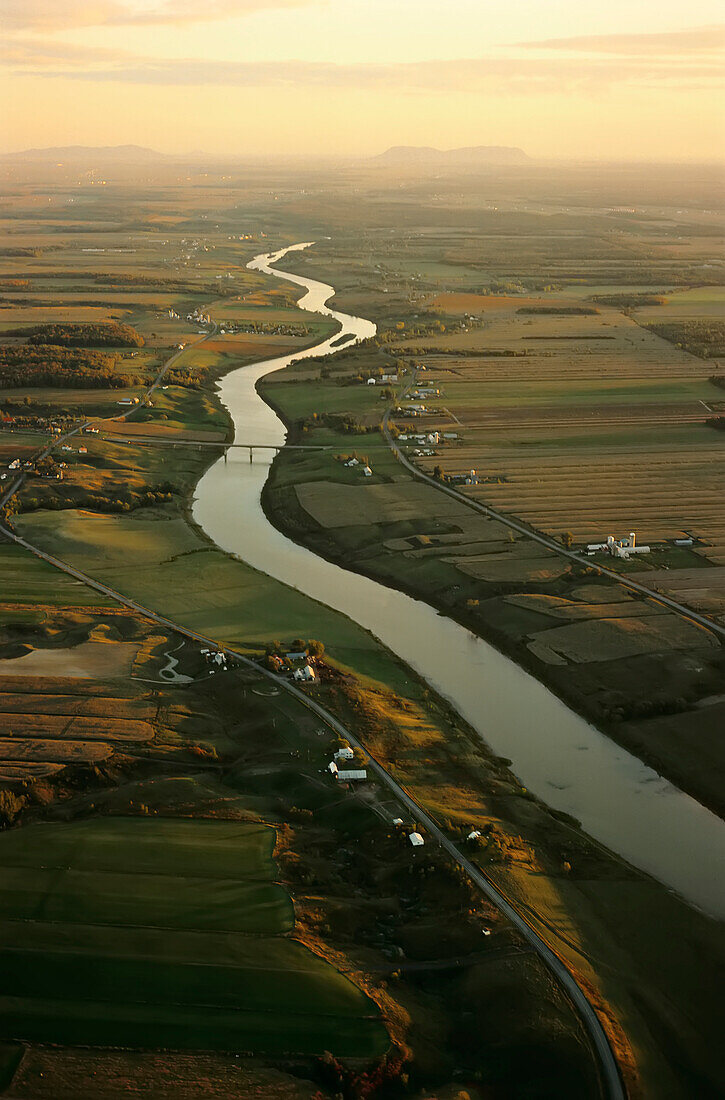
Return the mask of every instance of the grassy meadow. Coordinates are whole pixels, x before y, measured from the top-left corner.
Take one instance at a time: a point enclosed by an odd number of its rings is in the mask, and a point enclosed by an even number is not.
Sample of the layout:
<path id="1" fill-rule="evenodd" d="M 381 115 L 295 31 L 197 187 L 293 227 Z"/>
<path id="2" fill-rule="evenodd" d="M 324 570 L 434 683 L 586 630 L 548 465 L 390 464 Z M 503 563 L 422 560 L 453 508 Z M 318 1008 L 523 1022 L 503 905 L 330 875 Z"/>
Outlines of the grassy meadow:
<path id="1" fill-rule="evenodd" d="M 0 860 L 5 885 L 1 907 L 3 990 L 0 1000 L 0 1032 L 18 1039 L 69 1044 L 157 1047 L 309 1054 L 332 1048 L 342 1055 L 371 1057 L 386 1050 L 387 1036 L 373 1005 L 331 966 L 285 935 L 293 926 L 292 904 L 284 888 L 275 882 L 273 829 L 236 822 L 109 818 L 61 825 L 31 825 L 0 837 Z"/>
<path id="2" fill-rule="evenodd" d="M 28 478 L 14 523 L 27 537 L 155 610 L 250 654 L 297 637 L 322 639 L 328 664 L 318 692 L 458 841 L 474 826 L 489 830 L 475 857 L 553 941 L 604 1014 L 631 1094 L 682 1098 L 721 1092 L 717 1015 L 722 943 L 718 926 L 602 850 L 530 796 L 442 701 L 357 625 L 213 547 L 189 520 L 190 493 L 217 451 L 145 444 L 145 436 L 224 442 L 230 429 L 214 381 L 236 366 L 305 347 L 330 333 L 330 323 L 294 309 L 299 291 L 245 269 L 251 256 L 300 239 L 319 241 L 287 266 L 336 285 L 334 305 L 376 320 L 379 338 L 326 361 L 295 364 L 260 387 L 290 426 L 291 436 L 330 450 L 279 456 L 264 495 L 274 521 L 320 554 L 419 596 L 491 640 L 631 749 L 719 811 L 722 649 L 712 636 L 580 565 L 571 565 L 404 474 L 377 428 L 389 403 L 403 404 L 409 384 L 438 389 L 424 417 L 396 416 L 401 432 L 441 430 L 458 437 L 413 458 L 428 472 L 480 474 L 467 492 L 558 537 L 582 541 L 630 531 L 664 546 L 646 562 L 624 564 L 719 616 L 725 607 L 720 551 L 722 438 L 708 423 L 722 408 L 718 356 L 695 354 L 722 304 L 716 268 L 720 214 L 689 222 L 656 180 L 627 177 L 632 193 L 659 201 L 665 213 L 625 212 L 607 171 L 586 179 L 562 169 L 555 200 L 548 171 L 433 180 L 392 177 L 355 169 L 355 190 L 308 169 L 249 169 L 248 178 L 91 189 L 59 182 L 46 211 L 31 188 L 9 186 L 0 198 L 0 224 L 10 244 L 0 263 L 0 344 L 14 345 L 19 325 L 116 321 L 132 325 L 145 341 L 139 350 L 114 349 L 114 387 L 0 389 L 0 409 L 19 418 L 0 434 L 0 463 L 38 448 L 54 423 L 97 417 L 103 431 L 74 440 L 62 481 Z M 0 1079 L 21 1095 L 114 1097 L 92 1068 L 156 1062 L 144 1087 L 150 1095 L 189 1057 L 216 1097 L 231 1095 L 224 1052 L 248 1052 L 260 1095 L 299 1095 L 288 1066 L 326 1096 L 359 1088 L 358 1072 L 396 1042 L 412 1091 L 441 1095 L 594 1095 L 591 1055 L 568 1005 L 507 925 L 430 844 L 418 859 L 392 821 L 401 811 L 375 784 L 344 793 L 323 774 L 336 744 L 304 708 L 241 672 L 210 678 L 196 647 L 152 633 L 118 633 L 112 675 L 87 627 L 112 617 L 94 594 L 12 546 L 0 545 L 0 716 L 26 754 L 21 763 L 0 761 L 0 864 L 6 884 L 1 900 Z M 144 387 L 182 342 L 187 345 L 163 386 L 123 427 L 101 423 Z M 328 1049 L 343 1059 L 347 1078 L 331 1087 L 313 1059 Z M 704 210 L 718 207 L 704 171 L 685 182 Z M 340 461 L 352 452 L 371 461 L 370 480 Z M 171 686 L 160 674 L 172 652 L 185 678 Z M 392 395 L 365 378 L 398 372 Z M 97 749 L 72 756 L 73 730 Z M 196 310 L 211 314 L 214 334 L 186 316 Z M 694 546 L 676 550 L 671 539 L 692 532 Z"/>

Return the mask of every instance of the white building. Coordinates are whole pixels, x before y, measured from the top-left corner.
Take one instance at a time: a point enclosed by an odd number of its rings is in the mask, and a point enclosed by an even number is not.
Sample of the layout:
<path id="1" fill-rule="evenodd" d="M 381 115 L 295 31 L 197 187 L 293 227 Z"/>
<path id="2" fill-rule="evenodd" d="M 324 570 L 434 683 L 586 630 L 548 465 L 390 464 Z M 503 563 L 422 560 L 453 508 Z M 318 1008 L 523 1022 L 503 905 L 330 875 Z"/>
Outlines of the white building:
<path id="1" fill-rule="evenodd" d="M 605 548 L 613 557 L 626 560 L 633 554 L 646 554 L 650 553 L 650 547 L 647 545 L 636 545 L 636 534 L 631 531 L 628 537 L 617 540 L 612 535 L 608 536 Z"/>
<path id="2" fill-rule="evenodd" d="M 336 761 L 351 761 L 354 757 L 354 750 L 349 746 L 345 746 L 335 752 L 334 757 Z"/>
<path id="3" fill-rule="evenodd" d="M 371 477 L 373 472 L 371 468 L 367 465 L 363 467 L 363 473 L 365 477 Z"/>
<path id="4" fill-rule="evenodd" d="M 365 781 L 367 778 L 367 769 L 347 769 L 345 770 L 338 770 L 337 777 L 341 782 L 352 782 Z"/>
<path id="5" fill-rule="evenodd" d="M 316 677 L 313 668 L 309 665 L 307 665 L 302 668 L 295 670 L 293 677 L 296 681 L 311 682 L 315 681 Z"/>
<path id="6" fill-rule="evenodd" d="M 409 840 L 412 846 L 415 847 L 423 846 L 425 842 L 423 838 L 420 833 L 416 832 L 412 832 L 409 836 Z"/>

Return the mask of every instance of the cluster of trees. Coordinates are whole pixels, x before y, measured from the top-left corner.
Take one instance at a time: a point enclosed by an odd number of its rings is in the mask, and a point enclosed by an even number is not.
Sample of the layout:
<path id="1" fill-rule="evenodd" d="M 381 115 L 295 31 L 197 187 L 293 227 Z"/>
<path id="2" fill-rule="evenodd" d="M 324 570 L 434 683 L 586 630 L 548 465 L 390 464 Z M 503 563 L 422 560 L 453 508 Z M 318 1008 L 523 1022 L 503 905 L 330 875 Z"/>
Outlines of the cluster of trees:
<path id="1" fill-rule="evenodd" d="M 189 368 L 185 369 L 171 370 L 166 373 L 164 381 L 168 384 L 171 385 L 197 389 L 201 388 L 203 373 L 199 368 Z"/>
<path id="2" fill-rule="evenodd" d="M 27 345 L 0 346 L 0 384 L 5 387 L 19 388 L 30 387 L 70 387 L 82 389 L 93 388 L 122 388 L 141 385 L 143 381 L 140 377 L 115 374 L 116 357 L 100 352 L 76 348 L 68 348 L 50 345 L 39 347 Z"/>
<path id="3" fill-rule="evenodd" d="M 307 652 L 309 656 L 322 657 L 325 651 L 324 643 L 316 639 L 311 639 L 305 640 L 301 638 L 294 638 L 288 647 L 283 646 L 280 640 L 274 640 L 266 645 L 265 650 L 268 655 L 281 655 L 287 651 L 294 652 Z"/>
<path id="4" fill-rule="evenodd" d="M 666 304 L 667 300 L 664 296 L 645 293 L 630 292 L 632 293 L 593 295 L 590 300 L 602 304 L 625 310 L 646 306 L 658 306 Z"/>
<path id="5" fill-rule="evenodd" d="M 645 326 L 654 334 L 703 359 L 716 358 L 725 355 L 725 320 L 713 319 L 651 324 Z"/>
<path id="6" fill-rule="evenodd" d="M 335 431 L 345 435 L 356 435 L 367 434 L 378 430 L 378 425 L 368 426 L 361 424 L 353 415 L 346 413 L 313 413 L 310 417 L 302 418 L 297 421 L 297 427 L 302 433 L 318 427 L 328 427 Z"/>
<path id="7" fill-rule="evenodd" d="M 373 1098 L 390 1098 L 408 1095 L 409 1073 L 409 1066 L 396 1050 L 365 1069 L 348 1067 L 328 1052 L 316 1060 L 316 1075 L 319 1082 L 327 1091 L 327 1095 L 332 1093 L 341 1100 L 373 1100 Z"/>
<path id="8" fill-rule="evenodd" d="M 406 348 L 406 352 L 418 358 L 426 356 L 446 356 L 458 358 L 497 357 L 526 357 L 532 353 L 527 349 L 488 348 L 484 350 L 472 348 L 455 348 L 442 346 L 418 347 Z"/>
<path id="9" fill-rule="evenodd" d="M 116 356 L 77 348 L 58 348 L 51 344 L 38 349 L 26 344 L 0 346 L 0 385 L 15 388 L 23 388 L 27 386 L 57 386 L 63 388 L 88 389 L 120 389 L 144 385 L 144 378 L 138 374 L 116 374 Z"/>
<path id="10" fill-rule="evenodd" d="M 50 345 L 62 347 L 144 347 L 144 338 L 129 325 L 112 322 L 99 323 L 59 323 L 38 325 L 31 329 L 18 330 L 12 335 L 27 335 L 29 345 Z"/>
<path id="11" fill-rule="evenodd" d="M 135 494 L 128 494 L 125 499 L 115 498 L 108 495 L 80 492 L 74 497 L 64 497 L 54 493 L 40 497 L 22 497 L 17 511 L 23 513 L 31 512 L 39 509 L 60 510 L 82 508 L 100 513 L 120 514 L 130 512 L 142 507 L 165 503 L 173 500 L 173 489 L 169 487 L 162 487 Z"/>
<path id="12" fill-rule="evenodd" d="M 553 306 L 530 306 L 517 309 L 517 314 L 528 315 L 581 316 L 598 315 L 600 312 L 597 308 L 584 306 L 559 307 Z"/>
<path id="13" fill-rule="evenodd" d="M 719 431 L 725 431 L 725 416 L 718 416 L 716 417 L 710 418 L 706 421 L 706 425 Z"/>

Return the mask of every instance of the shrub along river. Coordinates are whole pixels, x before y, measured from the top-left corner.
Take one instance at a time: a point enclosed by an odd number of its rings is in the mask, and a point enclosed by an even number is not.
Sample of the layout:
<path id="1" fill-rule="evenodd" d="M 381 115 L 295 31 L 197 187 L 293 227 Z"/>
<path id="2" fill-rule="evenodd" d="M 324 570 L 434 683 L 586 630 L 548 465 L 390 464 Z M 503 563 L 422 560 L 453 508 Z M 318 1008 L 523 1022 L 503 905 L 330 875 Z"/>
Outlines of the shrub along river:
<path id="1" fill-rule="evenodd" d="M 543 685 L 486 642 L 421 602 L 328 562 L 283 536 L 267 519 L 259 502 L 273 452 L 257 451 L 252 464 L 246 451 L 236 450 L 210 468 L 197 487 L 194 518 L 221 548 L 233 553 L 256 568 L 346 615 L 374 634 L 452 704 L 496 753 L 512 760 L 512 769 L 522 783 L 546 803 L 579 819 L 586 832 L 711 915 L 725 917 L 725 823 L 570 710 Z M 256 391 L 257 380 L 297 359 L 334 352 L 342 333 L 364 340 L 377 332 L 373 322 L 330 310 L 325 304 L 335 292 L 331 286 L 272 268 L 289 252 L 309 247 L 304 243 L 253 259 L 248 267 L 306 288 L 299 307 L 338 320 L 342 332 L 310 349 L 238 369 L 223 379 L 220 396 L 232 416 L 237 439 L 282 446 L 285 438 L 284 425 Z"/>

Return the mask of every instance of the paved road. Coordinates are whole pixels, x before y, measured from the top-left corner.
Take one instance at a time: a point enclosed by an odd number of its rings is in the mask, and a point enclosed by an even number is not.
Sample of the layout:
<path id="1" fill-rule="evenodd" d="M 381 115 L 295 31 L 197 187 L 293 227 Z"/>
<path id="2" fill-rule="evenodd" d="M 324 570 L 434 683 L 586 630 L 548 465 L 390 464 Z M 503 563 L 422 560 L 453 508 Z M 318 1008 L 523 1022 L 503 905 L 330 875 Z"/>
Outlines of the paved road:
<path id="1" fill-rule="evenodd" d="M 55 449 L 71 438 L 82 432 L 85 428 L 102 420 L 106 422 L 118 422 L 127 420 L 145 404 L 162 383 L 164 377 L 170 368 L 189 347 L 196 346 L 202 343 L 215 333 L 218 326 L 216 322 L 211 322 L 212 326 L 209 333 L 177 350 L 161 367 L 154 380 L 146 392 L 144 401 L 113 417 L 105 418 L 95 417 L 83 422 L 62 435 L 52 437 L 44 448 L 34 456 L 33 461 L 37 463 L 47 456 Z M 11 482 L 0 494 L 0 505 L 7 503 L 19 490 L 26 475 L 21 471 L 15 480 Z"/>
<path id="2" fill-rule="evenodd" d="M 689 620 L 713 632 L 721 638 L 725 638 L 725 627 L 712 619 L 693 610 L 673 599 L 613 570 L 582 557 L 580 553 L 568 550 L 553 539 L 541 534 L 525 524 L 444 484 L 439 480 L 423 472 L 410 462 L 390 433 L 389 420 L 392 410 L 388 409 L 383 419 L 383 434 L 402 466 L 416 478 L 462 503 L 477 512 L 493 519 L 527 537 L 559 555 L 579 564 L 584 564 L 615 580 L 623 586 L 644 595 Z"/>
<path id="3" fill-rule="evenodd" d="M 288 680 L 262 667 L 245 655 L 225 647 L 225 651 L 242 665 L 250 668 L 296 698 L 334 731 L 369 757 L 369 768 L 410 814 L 467 874 L 480 890 L 513 924 L 558 980 L 583 1023 L 596 1054 L 602 1078 L 602 1094 L 609 1100 L 625 1100 L 625 1092 L 616 1061 L 605 1032 L 594 1009 L 566 966 L 527 920 L 477 866 L 473 864 L 443 832 L 433 819 L 370 753 L 355 735 L 327 710 Z M 213 639 L 178 624 L 96 580 L 55 556 L 43 551 L 18 535 L 0 525 L 0 533 L 34 555 L 105 596 L 116 601 L 166 629 L 208 646 L 216 647 L 218 643 Z"/>
<path id="4" fill-rule="evenodd" d="M 360 740 L 333 715 L 291 682 L 262 667 L 243 654 L 224 647 L 243 666 L 251 668 L 294 697 L 315 714 L 329 728 L 370 757 L 368 767 L 414 819 L 464 871 L 479 889 L 515 927 L 556 978 L 582 1022 L 593 1048 L 600 1077 L 601 1094 L 609 1100 L 627 1100 L 618 1066 L 604 1029 L 595 1010 L 567 967 L 528 921 L 487 877 L 443 832 L 434 820 L 373 756 Z M 215 640 L 178 624 L 83 573 L 68 563 L 42 550 L 0 524 L 0 533 L 35 556 L 105 596 L 125 606 L 162 627 L 205 645 L 217 647 Z M 384 429 L 389 443 L 412 473 L 472 506 L 477 504 L 441 485 L 415 469 L 400 452 L 389 434 L 386 415 Z M 91 421 L 87 421 L 61 437 L 54 438 L 37 458 L 42 458 L 65 440 L 77 434 Z M 178 351 L 164 365 L 146 395 L 151 395 L 160 384 L 165 373 L 182 353 Z M 0 503 L 10 499 L 18 490 L 23 480 L 22 474 L 0 498 Z M 140 406 L 136 406 L 113 419 L 125 420 Z M 483 506 L 477 506 L 480 511 L 499 517 Z M 529 530 L 520 525 L 521 532 L 531 536 Z M 502 518 L 510 527 L 515 524 Z M 539 538 L 546 546 L 549 541 Z M 208 338 L 211 332 L 196 343 Z"/>

